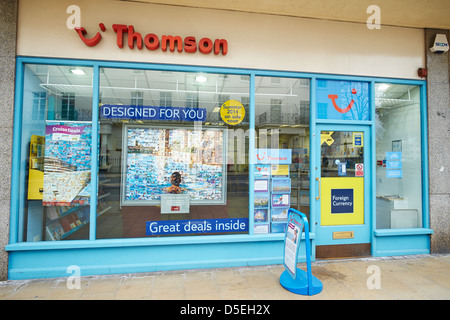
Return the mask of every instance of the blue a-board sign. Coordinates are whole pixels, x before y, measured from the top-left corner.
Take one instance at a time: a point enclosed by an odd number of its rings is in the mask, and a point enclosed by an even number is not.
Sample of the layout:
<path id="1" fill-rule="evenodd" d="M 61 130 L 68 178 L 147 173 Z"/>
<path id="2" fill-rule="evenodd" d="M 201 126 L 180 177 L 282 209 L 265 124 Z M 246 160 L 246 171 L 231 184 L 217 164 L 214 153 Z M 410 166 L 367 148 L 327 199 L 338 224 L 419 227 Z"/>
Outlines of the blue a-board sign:
<path id="1" fill-rule="evenodd" d="M 293 293 L 304 295 L 312 295 L 320 293 L 322 290 L 323 286 L 321 281 L 312 275 L 311 268 L 311 253 L 309 233 L 309 226 L 308 221 L 305 215 L 299 211 L 289 207 L 288 214 L 288 224 L 285 235 L 284 258 L 284 265 L 286 270 L 282 273 L 279 280 L 281 285 L 287 290 Z M 297 268 L 297 259 L 301 241 L 302 233 L 304 229 L 305 237 L 306 259 L 307 271 Z"/>
<path id="2" fill-rule="evenodd" d="M 297 258 L 301 240 L 304 224 L 302 217 L 289 209 L 289 213 L 285 237 L 284 258 L 284 265 L 287 271 L 289 272 L 293 279 L 296 279 L 297 269 Z"/>

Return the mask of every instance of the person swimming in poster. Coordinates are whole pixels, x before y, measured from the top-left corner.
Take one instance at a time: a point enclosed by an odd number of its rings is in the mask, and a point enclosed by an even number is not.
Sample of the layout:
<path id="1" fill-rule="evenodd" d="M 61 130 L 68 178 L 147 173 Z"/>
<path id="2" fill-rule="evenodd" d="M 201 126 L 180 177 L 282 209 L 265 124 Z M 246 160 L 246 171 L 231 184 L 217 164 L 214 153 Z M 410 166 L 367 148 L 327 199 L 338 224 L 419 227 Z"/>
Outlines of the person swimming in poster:
<path id="1" fill-rule="evenodd" d="M 179 194 L 186 193 L 188 190 L 185 188 L 180 187 L 180 185 L 182 181 L 182 177 L 180 173 L 181 172 L 176 171 L 174 172 L 173 172 L 170 178 L 170 180 L 171 186 L 162 189 L 165 193 L 174 194 Z"/>

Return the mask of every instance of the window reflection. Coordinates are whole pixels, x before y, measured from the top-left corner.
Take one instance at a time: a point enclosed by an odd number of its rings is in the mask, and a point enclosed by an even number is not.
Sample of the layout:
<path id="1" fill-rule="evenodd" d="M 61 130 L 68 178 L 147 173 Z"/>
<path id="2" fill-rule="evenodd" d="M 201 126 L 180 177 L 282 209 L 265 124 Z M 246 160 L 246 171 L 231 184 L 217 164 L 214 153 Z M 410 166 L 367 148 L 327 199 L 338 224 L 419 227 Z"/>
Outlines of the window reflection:
<path id="1" fill-rule="evenodd" d="M 92 132 L 91 128 L 92 106 L 92 68 L 51 65 L 27 64 L 24 69 L 23 114 L 22 123 L 21 177 L 20 216 L 22 227 L 19 232 L 19 239 L 23 241 L 33 241 L 50 240 L 55 241 L 71 239 L 88 239 L 88 230 L 87 226 L 90 218 L 90 177 Z"/>
<path id="2" fill-rule="evenodd" d="M 421 148 L 420 101 L 420 91 L 418 86 L 400 85 L 386 83 L 376 84 L 376 207 L 377 215 L 376 228 L 415 228 L 422 227 L 422 171 Z"/>
<path id="3" fill-rule="evenodd" d="M 256 137 L 255 147 L 263 155 L 274 155 L 287 161 L 262 161 L 257 157 L 255 168 L 255 199 L 253 217 L 255 225 L 255 233 L 275 233 L 286 232 L 287 208 L 292 207 L 304 213 L 309 217 L 309 182 L 310 170 L 309 159 L 310 155 L 309 136 L 309 79 L 266 77 L 256 77 L 255 81 Z"/>
<path id="4" fill-rule="evenodd" d="M 236 123 L 225 121 L 221 111 L 222 105 L 230 101 L 236 101 L 242 106 L 241 111 L 248 115 L 249 77 L 226 74 L 203 74 L 198 73 L 102 68 L 100 79 L 100 136 L 99 199 L 98 206 L 107 210 L 98 217 L 97 238 L 122 238 L 217 234 L 248 233 L 234 227 L 244 222 L 248 225 L 248 134 L 249 124 L 247 116 Z"/>

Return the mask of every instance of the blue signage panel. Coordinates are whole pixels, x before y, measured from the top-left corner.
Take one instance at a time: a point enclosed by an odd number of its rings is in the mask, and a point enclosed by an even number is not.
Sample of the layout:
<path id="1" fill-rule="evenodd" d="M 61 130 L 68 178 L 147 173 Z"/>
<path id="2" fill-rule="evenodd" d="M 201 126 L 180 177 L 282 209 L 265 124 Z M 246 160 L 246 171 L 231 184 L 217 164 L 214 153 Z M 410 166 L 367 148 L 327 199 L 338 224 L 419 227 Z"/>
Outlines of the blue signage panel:
<path id="1" fill-rule="evenodd" d="M 362 136 L 360 135 L 355 135 L 354 140 L 354 145 L 355 147 L 359 147 L 362 146 Z"/>
<path id="2" fill-rule="evenodd" d="M 353 189 L 331 189 L 331 212 L 332 214 L 339 213 L 354 213 Z"/>
<path id="3" fill-rule="evenodd" d="M 386 178 L 402 178 L 402 152 L 386 152 Z"/>
<path id="4" fill-rule="evenodd" d="M 211 219 L 189 220 L 175 220 L 153 221 L 146 221 L 146 236 L 161 235 L 191 234 L 194 233 L 212 233 L 235 232 L 245 232 L 249 230 L 248 226 L 249 218 L 231 218 L 227 219 Z"/>
<path id="5" fill-rule="evenodd" d="M 291 164 L 292 158 L 292 150 L 290 149 L 256 149 L 256 164 Z"/>
<path id="6" fill-rule="evenodd" d="M 390 161 L 386 161 L 386 169 L 398 169 L 402 168 L 402 161 L 392 161 L 388 160 Z"/>
<path id="7" fill-rule="evenodd" d="M 402 158 L 402 152 L 386 152 L 386 160 L 401 160 Z"/>
<path id="8" fill-rule="evenodd" d="M 101 106 L 100 113 L 100 119 L 121 119 L 144 120 L 153 120 L 176 121 L 206 121 L 207 113 L 205 108 L 191 108 L 169 107 L 145 106 L 121 105 L 112 105 L 106 104 Z"/>
<path id="9" fill-rule="evenodd" d="M 402 169 L 397 169 L 399 170 L 386 170 L 386 178 L 402 178 Z"/>
<path id="10" fill-rule="evenodd" d="M 348 81 L 326 80 L 318 80 L 317 87 L 317 117 L 320 119 L 358 120 L 370 120 L 369 86 L 369 82 Z"/>

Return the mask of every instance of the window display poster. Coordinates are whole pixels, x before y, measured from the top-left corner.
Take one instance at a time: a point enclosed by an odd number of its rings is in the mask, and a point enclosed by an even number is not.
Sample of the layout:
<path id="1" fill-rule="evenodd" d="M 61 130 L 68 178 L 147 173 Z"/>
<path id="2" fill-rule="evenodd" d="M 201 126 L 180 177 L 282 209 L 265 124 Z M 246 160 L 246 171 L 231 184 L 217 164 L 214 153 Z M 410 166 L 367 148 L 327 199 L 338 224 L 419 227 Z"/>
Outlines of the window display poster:
<path id="1" fill-rule="evenodd" d="M 123 171 L 122 205 L 160 204 L 162 194 L 189 194 L 191 204 L 224 204 L 226 200 L 226 187 L 225 149 L 224 140 L 226 142 L 225 131 L 221 129 L 196 130 L 187 128 L 151 127 L 145 126 L 125 126 L 123 142 L 126 151 Z"/>
<path id="2" fill-rule="evenodd" d="M 272 165 L 271 167 L 271 171 L 272 177 L 288 177 L 289 175 L 289 165 Z"/>
<path id="3" fill-rule="evenodd" d="M 290 194 L 272 194 L 272 198 L 271 205 L 272 203 L 272 208 L 281 207 L 289 207 L 290 205 Z"/>
<path id="4" fill-rule="evenodd" d="M 287 208 L 273 208 L 272 210 L 271 217 L 272 221 L 287 221 L 287 215 L 289 208 L 285 207 Z"/>
<path id="5" fill-rule="evenodd" d="M 254 192 L 268 192 L 269 190 L 269 180 L 267 179 L 255 179 L 254 182 Z"/>
<path id="6" fill-rule="evenodd" d="M 254 199 L 254 207 L 267 208 L 268 208 L 269 204 L 269 193 L 256 193 Z"/>
<path id="7" fill-rule="evenodd" d="M 272 193 L 290 193 L 291 191 L 291 179 L 289 178 L 273 178 L 272 181 Z"/>
<path id="8" fill-rule="evenodd" d="M 256 178 L 268 178 L 270 175 L 270 165 L 258 164 L 257 164 L 253 167 L 255 167 L 254 176 Z"/>
<path id="9" fill-rule="evenodd" d="M 73 206 L 89 204 L 90 197 L 90 193 L 83 190 L 89 190 L 90 180 L 91 150 L 92 132 L 91 124 L 86 122 L 78 122 L 48 121 L 46 125 L 45 148 L 43 206 Z"/>
<path id="10" fill-rule="evenodd" d="M 304 225 L 302 218 L 297 214 L 291 210 L 289 213 L 287 228 L 285 236 L 284 260 L 284 264 L 286 268 L 291 275 L 294 279 L 296 278 L 297 262 L 297 258 L 299 246 Z"/>
<path id="11" fill-rule="evenodd" d="M 257 222 L 267 222 L 268 220 L 268 211 L 270 211 L 266 208 L 260 208 L 254 210 L 254 221 Z"/>
<path id="12" fill-rule="evenodd" d="M 254 226 L 254 234 L 265 234 L 269 233 L 269 225 L 267 224 L 257 224 L 255 225 Z"/>
<path id="13" fill-rule="evenodd" d="M 190 207 L 189 203 L 190 199 L 188 194 L 161 194 L 161 214 L 180 213 L 190 213 Z"/>

